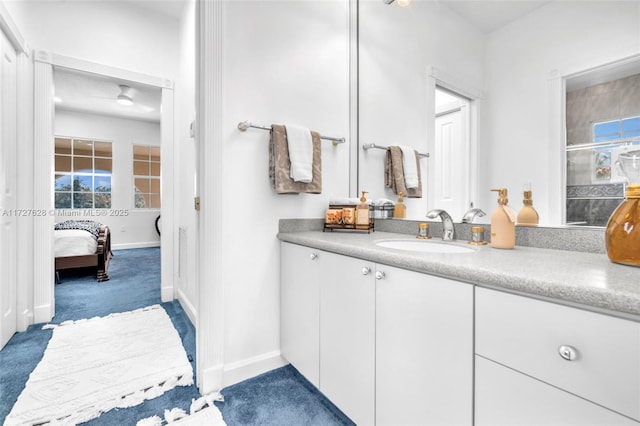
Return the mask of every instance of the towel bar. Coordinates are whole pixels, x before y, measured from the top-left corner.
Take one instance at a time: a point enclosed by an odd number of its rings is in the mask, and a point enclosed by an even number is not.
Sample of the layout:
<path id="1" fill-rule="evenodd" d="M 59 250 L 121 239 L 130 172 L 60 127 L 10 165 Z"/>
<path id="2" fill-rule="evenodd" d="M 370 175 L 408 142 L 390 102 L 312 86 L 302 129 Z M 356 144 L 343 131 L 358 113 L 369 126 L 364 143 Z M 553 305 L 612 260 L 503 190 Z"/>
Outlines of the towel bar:
<path id="1" fill-rule="evenodd" d="M 256 128 L 264 130 L 271 131 L 271 126 L 267 126 L 255 124 L 248 121 L 242 121 L 244 122 L 239 122 L 237 126 L 240 131 L 245 131 L 249 128 Z M 323 140 L 327 140 L 332 141 L 333 145 L 341 144 L 345 142 L 345 138 L 340 138 L 325 136 L 319 136 Z"/>
<path id="2" fill-rule="evenodd" d="M 378 145 L 371 143 L 369 144 L 365 144 L 361 147 L 365 150 L 371 149 L 374 148 L 387 150 L 390 148 L 383 146 Z M 418 155 L 422 158 L 427 158 L 430 156 L 429 153 L 418 153 Z"/>

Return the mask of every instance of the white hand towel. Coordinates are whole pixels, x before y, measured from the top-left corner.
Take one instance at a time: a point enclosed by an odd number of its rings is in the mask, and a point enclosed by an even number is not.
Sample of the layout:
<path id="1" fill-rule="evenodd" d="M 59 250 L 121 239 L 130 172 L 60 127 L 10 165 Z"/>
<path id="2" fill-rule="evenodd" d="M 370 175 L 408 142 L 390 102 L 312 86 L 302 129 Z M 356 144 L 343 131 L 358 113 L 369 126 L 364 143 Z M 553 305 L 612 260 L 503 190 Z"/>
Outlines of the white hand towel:
<path id="1" fill-rule="evenodd" d="M 313 174 L 312 175 L 313 152 L 312 136 L 310 130 L 304 127 L 296 126 L 286 125 L 286 130 L 288 145 L 290 164 L 291 162 L 290 173 L 290 177 L 296 182 L 308 183 L 312 182 Z"/>
<path id="2" fill-rule="evenodd" d="M 418 171 L 417 166 L 416 155 L 414 148 L 406 146 L 400 145 L 400 149 L 402 150 L 403 158 L 403 167 L 405 183 L 406 188 L 410 189 L 419 187 L 419 182 Z"/>

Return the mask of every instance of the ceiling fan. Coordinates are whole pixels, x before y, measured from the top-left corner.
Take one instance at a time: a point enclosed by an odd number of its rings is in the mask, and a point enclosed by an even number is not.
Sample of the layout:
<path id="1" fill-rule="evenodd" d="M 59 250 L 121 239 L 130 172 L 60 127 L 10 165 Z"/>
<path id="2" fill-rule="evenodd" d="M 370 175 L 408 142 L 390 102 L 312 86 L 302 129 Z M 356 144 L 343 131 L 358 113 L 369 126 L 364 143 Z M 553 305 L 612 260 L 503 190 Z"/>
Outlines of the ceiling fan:
<path id="1" fill-rule="evenodd" d="M 121 90 L 120 94 L 118 94 L 116 98 L 116 102 L 122 105 L 129 106 L 133 105 L 133 99 L 131 95 L 131 91 L 132 91 L 131 87 L 124 85 L 119 85 L 120 90 Z"/>

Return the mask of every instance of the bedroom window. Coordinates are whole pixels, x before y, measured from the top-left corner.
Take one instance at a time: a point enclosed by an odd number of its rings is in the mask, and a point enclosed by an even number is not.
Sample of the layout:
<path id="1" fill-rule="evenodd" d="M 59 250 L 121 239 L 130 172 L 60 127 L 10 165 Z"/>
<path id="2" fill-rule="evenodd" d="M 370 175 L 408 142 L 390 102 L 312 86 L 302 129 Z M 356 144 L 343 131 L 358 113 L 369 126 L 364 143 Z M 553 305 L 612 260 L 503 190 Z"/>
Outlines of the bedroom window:
<path id="1" fill-rule="evenodd" d="M 161 207 L 160 174 L 161 167 L 160 156 L 160 147 L 155 146 L 133 145 L 133 152 L 134 195 L 134 207 L 138 209 L 158 209 Z"/>
<path id="2" fill-rule="evenodd" d="M 75 138 L 55 137 L 55 180 L 54 184 L 55 208 L 65 209 L 98 208 L 111 208 L 112 149 L 112 142 L 107 142 Z"/>

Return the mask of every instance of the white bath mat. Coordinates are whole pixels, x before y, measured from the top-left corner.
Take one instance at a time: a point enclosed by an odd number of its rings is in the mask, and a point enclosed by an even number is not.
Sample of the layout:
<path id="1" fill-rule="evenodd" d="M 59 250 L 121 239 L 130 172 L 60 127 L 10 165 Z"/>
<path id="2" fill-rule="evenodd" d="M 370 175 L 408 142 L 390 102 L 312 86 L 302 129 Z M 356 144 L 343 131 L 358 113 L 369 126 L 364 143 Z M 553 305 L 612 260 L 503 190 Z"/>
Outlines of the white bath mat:
<path id="1" fill-rule="evenodd" d="M 187 386 L 193 384 L 193 371 L 178 334 L 165 310 L 159 304 L 139 310 L 45 327 L 55 328 L 42 359 L 31 374 L 24 389 L 5 421 L 5 426 L 29 424 L 75 424 L 92 419 L 109 410 L 137 405 L 148 399 L 154 398 L 177 386 Z"/>
<path id="2" fill-rule="evenodd" d="M 164 419 L 158 416 L 154 416 L 143 419 L 137 422 L 136 426 L 163 426 L 167 425 L 192 426 L 227 426 L 220 411 L 214 404 L 214 401 L 224 401 L 223 396 L 219 392 L 215 392 L 192 401 L 190 408 L 190 414 L 179 408 L 164 411 Z"/>

